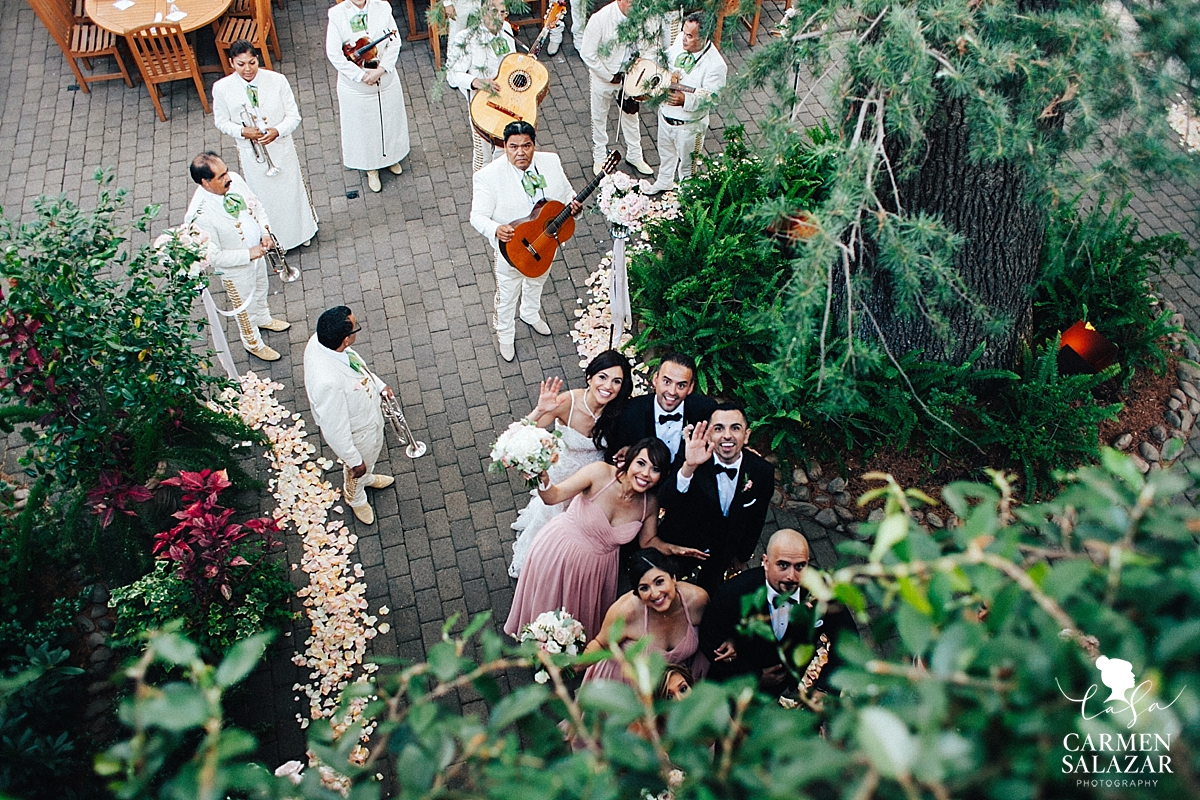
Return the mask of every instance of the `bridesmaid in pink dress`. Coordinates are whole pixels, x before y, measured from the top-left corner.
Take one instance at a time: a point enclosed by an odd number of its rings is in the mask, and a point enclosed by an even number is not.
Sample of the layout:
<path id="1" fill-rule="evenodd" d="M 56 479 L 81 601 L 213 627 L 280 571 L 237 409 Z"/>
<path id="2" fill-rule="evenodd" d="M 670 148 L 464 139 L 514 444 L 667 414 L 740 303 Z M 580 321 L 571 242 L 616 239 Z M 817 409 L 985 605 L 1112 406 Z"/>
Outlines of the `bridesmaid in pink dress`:
<path id="1" fill-rule="evenodd" d="M 567 511 L 550 520 L 534 540 L 517 584 L 511 610 L 504 627 L 505 632 L 516 637 L 524 626 L 544 612 L 563 608 L 582 624 L 588 637 L 599 630 L 606 610 L 616 598 L 620 546 L 634 539 L 646 528 L 652 537 L 657 527 L 658 503 L 652 491 L 671 464 L 669 451 L 663 443 L 654 437 L 641 440 L 629 450 L 633 454 L 619 468 L 601 461 L 584 467 L 560 484 L 550 486 L 548 477 L 543 473 L 538 495 L 548 506 L 574 498 Z"/>
<path id="2" fill-rule="evenodd" d="M 698 628 L 709 600 L 708 592 L 694 584 L 678 581 L 678 565 L 672 557 L 652 548 L 637 551 L 630 563 L 629 576 L 633 591 L 621 597 L 609 608 L 600 631 L 587 646 L 585 652 L 595 652 L 634 643 L 645 637 L 651 637 L 650 648 L 663 654 L 669 664 L 685 666 L 696 679 L 704 678 L 708 669 L 708 661 L 699 650 Z M 618 662 L 612 659 L 593 664 L 585 673 L 584 682 L 603 679 L 628 682 Z M 620 641 L 612 641 L 611 631 L 617 620 L 624 620 Z"/>

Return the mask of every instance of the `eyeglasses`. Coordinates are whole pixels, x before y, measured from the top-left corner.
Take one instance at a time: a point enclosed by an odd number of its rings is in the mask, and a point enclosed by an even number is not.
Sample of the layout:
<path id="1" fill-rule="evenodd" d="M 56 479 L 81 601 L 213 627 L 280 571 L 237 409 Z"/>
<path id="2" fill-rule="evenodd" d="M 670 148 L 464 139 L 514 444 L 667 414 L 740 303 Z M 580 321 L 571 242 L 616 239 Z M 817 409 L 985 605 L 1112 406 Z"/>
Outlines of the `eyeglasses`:
<path id="1" fill-rule="evenodd" d="M 362 330 L 362 326 L 361 325 L 356 327 L 346 335 L 354 335 L 361 331 Z"/>

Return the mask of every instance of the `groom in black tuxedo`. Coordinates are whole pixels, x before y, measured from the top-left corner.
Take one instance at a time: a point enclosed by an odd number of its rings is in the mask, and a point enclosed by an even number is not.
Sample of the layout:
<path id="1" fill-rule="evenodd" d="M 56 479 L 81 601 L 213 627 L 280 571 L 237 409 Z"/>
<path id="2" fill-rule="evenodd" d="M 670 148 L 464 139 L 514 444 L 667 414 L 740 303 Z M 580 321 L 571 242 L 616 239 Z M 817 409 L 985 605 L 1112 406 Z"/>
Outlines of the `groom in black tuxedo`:
<path id="1" fill-rule="evenodd" d="M 605 457 L 611 464 L 619 451 L 646 437 L 655 436 L 666 444 L 672 456 L 672 471 L 677 471 L 683 462 L 684 452 L 682 445 L 683 427 L 707 420 L 716 403 L 702 394 L 695 393 L 696 364 L 691 357 L 673 351 L 660 362 L 652 381 L 653 394 L 630 399 L 619 418 L 613 434 L 607 441 Z"/>
<path id="2" fill-rule="evenodd" d="M 744 449 L 749 439 L 750 431 L 744 410 L 734 402 L 716 405 L 708 421 L 684 429 L 685 458 L 677 473 L 664 481 L 659 493 L 660 506 L 664 511 L 654 539 L 641 545 L 655 547 L 679 558 L 683 573 L 694 570 L 694 581 L 711 594 L 721 583 L 727 568 L 744 568 L 759 539 L 774 487 L 774 467 L 761 457 Z"/>
<path id="3" fill-rule="evenodd" d="M 804 536 L 794 529 L 781 529 L 771 536 L 761 567 L 747 570 L 721 585 L 707 607 L 700 633 L 700 649 L 713 662 L 708 678 L 719 680 L 743 674 L 756 675 L 763 691 L 777 695 L 797 690 L 798 681 L 784 665 L 784 658 L 791 660 L 797 647 L 808 646 L 813 649 L 801 677 L 807 689 L 830 692 L 828 681 L 839 663 L 836 647 L 838 636 L 844 632 L 857 633 L 851 614 L 841 606 L 831 605 L 821 619 L 817 620 L 806 590 L 800 586 L 801 575 L 809 562 L 809 546 Z"/>

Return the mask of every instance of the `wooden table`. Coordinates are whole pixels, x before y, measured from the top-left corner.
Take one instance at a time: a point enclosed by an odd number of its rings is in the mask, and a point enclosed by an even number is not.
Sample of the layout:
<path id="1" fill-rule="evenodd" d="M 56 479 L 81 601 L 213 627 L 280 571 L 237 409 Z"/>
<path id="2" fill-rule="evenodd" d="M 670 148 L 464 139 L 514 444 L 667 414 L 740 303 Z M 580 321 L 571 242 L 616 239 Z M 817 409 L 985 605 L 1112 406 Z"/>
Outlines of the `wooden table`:
<path id="1" fill-rule="evenodd" d="M 136 0 L 134 5 L 122 11 L 113 6 L 113 0 L 85 0 L 85 10 L 90 19 L 100 27 L 120 36 L 125 36 L 130 30 L 155 22 L 155 14 L 161 14 L 164 21 L 169 7 L 169 0 Z M 176 8 L 188 15 L 174 24 L 179 25 L 186 34 L 209 25 L 221 16 L 231 4 L 232 0 L 175 0 Z"/>

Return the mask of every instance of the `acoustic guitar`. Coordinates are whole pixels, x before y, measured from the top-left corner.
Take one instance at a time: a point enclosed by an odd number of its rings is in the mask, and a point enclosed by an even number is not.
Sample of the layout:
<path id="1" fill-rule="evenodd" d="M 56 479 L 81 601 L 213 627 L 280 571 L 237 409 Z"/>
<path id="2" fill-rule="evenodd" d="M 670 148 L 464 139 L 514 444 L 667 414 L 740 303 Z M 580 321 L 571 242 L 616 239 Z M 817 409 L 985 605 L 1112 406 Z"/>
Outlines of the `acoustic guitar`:
<path id="1" fill-rule="evenodd" d="M 540 277 L 548 270 L 560 245 L 571 238 L 575 230 L 575 220 L 570 213 L 570 206 L 555 200 L 543 200 L 535 205 L 531 214 L 523 220 L 514 222 L 514 237 L 508 242 L 500 242 L 500 249 L 503 256 L 512 266 L 524 275 L 531 278 Z M 582 204 L 599 185 L 604 176 L 612 173 L 621 161 L 621 152 L 614 150 L 609 154 L 600 171 L 573 200 Z"/>
<path id="2" fill-rule="evenodd" d="M 501 86 L 498 93 L 482 90 L 476 92 L 470 103 L 470 115 L 475 131 L 498 147 L 503 146 L 503 130 L 511 122 L 523 120 L 536 127 L 538 106 L 548 92 L 549 72 L 536 58 L 552 29 L 566 11 L 566 0 L 555 0 L 547 11 L 542 30 L 527 54 L 512 53 L 502 58 L 495 80 Z"/>
<path id="3" fill-rule="evenodd" d="M 704 89 L 682 85 L 677 82 L 680 76 L 661 67 L 651 59 L 637 58 L 626 74 L 622 88 L 625 95 L 641 102 L 652 94 L 673 90 L 704 95 L 711 94 Z"/>

